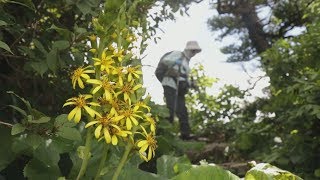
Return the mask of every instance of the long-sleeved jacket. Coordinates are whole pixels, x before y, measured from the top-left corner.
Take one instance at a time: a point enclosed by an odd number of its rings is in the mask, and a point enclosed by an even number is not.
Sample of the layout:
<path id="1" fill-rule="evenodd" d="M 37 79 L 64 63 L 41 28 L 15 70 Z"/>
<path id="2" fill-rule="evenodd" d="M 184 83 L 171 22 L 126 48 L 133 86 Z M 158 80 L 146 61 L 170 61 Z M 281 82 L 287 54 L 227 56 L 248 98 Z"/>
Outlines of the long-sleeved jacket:
<path id="1" fill-rule="evenodd" d="M 186 81 L 189 85 L 190 83 L 188 77 L 190 71 L 189 62 L 188 58 L 187 58 L 183 52 L 179 51 L 172 51 L 172 52 L 165 56 L 162 61 L 168 68 L 168 72 L 167 72 L 162 80 L 162 86 L 167 86 L 177 89 L 177 85 L 176 80 L 177 76 L 179 81 Z"/>

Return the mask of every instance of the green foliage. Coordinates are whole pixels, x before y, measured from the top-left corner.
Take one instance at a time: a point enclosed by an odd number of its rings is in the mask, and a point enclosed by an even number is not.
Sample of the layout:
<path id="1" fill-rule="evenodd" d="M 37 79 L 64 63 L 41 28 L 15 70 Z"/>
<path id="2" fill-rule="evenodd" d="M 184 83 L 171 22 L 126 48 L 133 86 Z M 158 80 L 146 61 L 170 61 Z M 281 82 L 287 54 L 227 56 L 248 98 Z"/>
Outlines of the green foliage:
<path id="1" fill-rule="evenodd" d="M 83 91 L 72 92 L 69 80 L 69 72 L 80 65 L 88 64 L 87 60 L 93 56 L 88 50 L 97 46 L 93 43 L 88 47 L 89 36 L 95 34 L 105 38 L 98 42 L 107 44 L 111 41 L 113 32 L 123 28 L 135 29 L 142 40 L 140 46 L 141 53 L 146 49 L 146 39 L 158 38 L 154 36 L 160 22 L 174 18 L 173 13 L 178 11 L 182 14 L 187 12 L 188 7 L 193 0 L 183 1 L 169 1 L 139 0 L 134 1 L 116 0 L 107 1 L 93 0 L 69 1 L 71 0 L 43 1 L 29 1 L 4 1 L 0 3 L 0 82 L 4 85 L 0 87 L 1 105 L 4 113 L 0 115 L 1 124 L 0 131 L 2 146 L 0 150 L 0 167 L 1 175 L 8 179 L 76 179 L 84 158 L 91 157 L 83 179 L 92 179 L 97 177 L 97 169 L 102 179 L 110 179 L 115 171 L 121 156 L 125 151 L 124 144 L 106 149 L 100 142 L 93 142 L 88 154 L 84 144 L 87 132 L 83 124 L 76 124 L 67 120 L 67 116 L 61 109 L 63 103 L 66 98 Z M 319 125 L 320 109 L 318 105 L 319 77 L 318 61 L 319 2 L 310 3 L 310 13 L 305 13 L 305 3 L 299 0 L 298 12 L 303 12 L 293 24 L 301 24 L 301 17 L 314 22 L 307 25 L 308 31 L 298 38 L 281 40 L 275 43 L 272 49 L 263 54 L 264 67 L 271 82 L 269 98 L 256 100 L 253 104 L 243 101 L 245 93 L 232 86 L 226 86 L 215 96 L 206 94 L 207 89 L 217 81 L 206 77 L 201 66 L 191 72 L 199 87 L 187 96 L 193 132 L 219 142 L 227 141 L 229 150 L 221 159 L 212 159 L 208 156 L 208 161 L 224 162 L 228 160 L 251 159 L 265 160 L 310 178 L 319 177 L 319 158 L 316 154 L 319 148 Z M 163 106 L 152 104 L 152 113 L 158 115 L 157 134 L 158 147 L 155 159 L 143 168 L 140 157 L 129 151 L 130 159 L 124 167 L 119 179 L 198 179 L 240 179 L 236 176 L 218 166 L 209 164 L 193 165 L 185 155 L 189 151 L 202 151 L 206 142 L 182 141 L 177 137 L 178 131 L 177 126 L 168 123 L 165 118 L 169 111 Z M 259 164 L 247 173 L 246 179 L 261 177 L 274 178 L 269 169 L 279 172 L 275 177 L 281 179 L 289 177 L 300 178 L 292 174 L 269 165 Z M 246 35 L 241 46 L 224 49 L 225 53 L 238 53 L 233 60 L 237 60 L 245 56 L 247 61 L 256 55 Z M 223 19 L 216 22 L 218 29 L 223 25 L 230 26 L 224 35 L 231 33 L 245 34 L 244 24 L 240 22 L 241 18 L 227 16 Z M 297 7 L 288 2 L 278 7 L 276 14 L 277 18 L 273 23 L 284 24 L 295 19 L 289 15 L 295 12 Z M 161 13 L 147 14 L 154 5 L 162 7 Z M 141 89 L 133 99 L 140 99 L 146 91 Z M 258 110 L 262 113 L 258 122 L 254 122 Z M 130 64 L 139 65 L 139 59 L 134 59 Z M 273 142 L 274 137 L 280 138 L 282 142 Z M 129 43 L 124 43 L 122 47 L 130 49 Z M 148 18 L 154 19 L 154 24 L 146 20 Z M 118 41 L 125 42 L 126 40 L 118 37 Z M 125 56 L 126 61 L 133 57 Z M 106 155 L 106 160 L 100 162 Z M 277 116 L 268 116 L 273 113 Z"/>
<path id="2" fill-rule="evenodd" d="M 287 171 L 282 170 L 276 167 L 266 163 L 261 163 L 256 165 L 252 168 L 246 173 L 245 179 L 248 180 L 283 180 L 287 179 L 294 180 L 301 180 L 303 179 Z"/>
<path id="3" fill-rule="evenodd" d="M 213 165 L 199 165 L 201 166 L 197 166 L 193 167 L 187 171 L 180 174 L 173 178 L 171 179 L 176 180 L 183 180 L 202 179 L 218 179 L 235 180 L 239 180 L 240 178 L 233 174 L 228 171 L 225 170 L 220 167 Z"/>

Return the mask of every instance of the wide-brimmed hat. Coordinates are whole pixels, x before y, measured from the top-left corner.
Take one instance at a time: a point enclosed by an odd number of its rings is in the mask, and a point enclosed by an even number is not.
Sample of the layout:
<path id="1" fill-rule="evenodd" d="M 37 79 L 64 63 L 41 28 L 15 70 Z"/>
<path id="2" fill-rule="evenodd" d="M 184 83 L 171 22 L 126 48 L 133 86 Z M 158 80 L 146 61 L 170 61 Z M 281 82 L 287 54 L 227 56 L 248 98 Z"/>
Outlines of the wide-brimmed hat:
<path id="1" fill-rule="evenodd" d="M 198 53 L 201 52 L 201 49 L 197 41 L 188 41 L 186 45 L 185 50 L 196 50 Z"/>

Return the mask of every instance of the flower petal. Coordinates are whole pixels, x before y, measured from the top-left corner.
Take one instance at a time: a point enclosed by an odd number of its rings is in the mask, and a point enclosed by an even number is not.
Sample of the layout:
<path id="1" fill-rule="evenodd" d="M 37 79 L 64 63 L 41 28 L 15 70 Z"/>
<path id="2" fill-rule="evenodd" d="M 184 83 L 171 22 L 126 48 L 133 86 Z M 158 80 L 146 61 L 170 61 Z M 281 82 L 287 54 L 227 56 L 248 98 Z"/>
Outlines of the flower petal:
<path id="1" fill-rule="evenodd" d="M 67 102 L 62 106 L 64 107 L 70 105 L 76 104 L 76 102 Z"/>
<path id="2" fill-rule="evenodd" d="M 90 79 L 90 76 L 86 74 L 81 74 L 81 78 L 82 77 L 85 79 Z"/>
<path id="3" fill-rule="evenodd" d="M 147 150 L 148 146 L 148 144 L 143 145 L 140 149 L 139 152 L 145 152 Z"/>
<path id="4" fill-rule="evenodd" d="M 138 147 L 142 147 L 144 145 L 148 143 L 147 140 L 142 140 L 138 142 L 137 145 Z"/>
<path id="5" fill-rule="evenodd" d="M 146 159 L 150 160 L 152 157 L 152 153 L 153 155 L 152 150 L 153 149 L 149 148 L 148 153 L 148 158 Z"/>
<path id="6" fill-rule="evenodd" d="M 96 87 L 95 87 L 92 92 L 92 94 L 94 94 L 100 90 L 102 86 L 100 85 Z"/>
<path id="7" fill-rule="evenodd" d="M 79 78 L 77 79 L 79 87 L 82 89 L 84 88 L 84 85 L 82 80 L 80 79 L 82 78 Z"/>
<path id="8" fill-rule="evenodd" d="M 131 72 L 128 76 L 128 82 L 131 82 L 132 80 L 132 76 Z"/>
<path id="9" fill-rule="evenodd" d="M 117 116 L 113 118 L 114 121 L 118 121 L 124 118 L 124 115 L 119 115 L 121 116 Z"/>
<path id="10" fill-rule="evenodd" d="M 92 117 L 96 116 L 95 115 L 95 111 L 87 106 L 84 106 L 84 108 L 88 114 Z"/>
<path id="11" fill-rule="evenodd" d="M 135 86 L 134 86 L 132 90 L 134 90 L 134 91 L 142 87 L 142 86 L 143 85 L 139 84 Z"/>
<path id="12" fill-rule="evenodd" d="M 107 128 L 103 128 L 104 136 L 107 143 L 110 143 L 111 141 L 111 137 L 109 132 Z"/>
<path id="13" fill-rule="evenodd" d="M 90 94 L 86 94 L 82 96 L 86 97 L 84 98 L 87 99 L 94 97 Z"/>
<path id="14" fill-rule="evenodd" d="M 96 138 L 98 139 L 99 138 L 101 133 L 102 125 L 101 124 L 96 128 L 94 133 Z"/>
<path id="15" fill-rule="evenodd" d="M 87 128 L 95 124 L 99 123 L 99 121 L 92 121 L 88 123 L 85 125 L 85 128 Z"/>
<path id="16" fill-rule="evenodd" d="M 69 113 L 67 118 L 69 119 L 67 120 L 72 120 L 74 118 L 75 114 L 77 111 L 78 107 L 76 107 Z"/>
<path id="17" fill-rule="evenodd" d="M 100 106 L 100 104 L 95 102 L 90 102 L 86 104 L 88 104 L 94 106 Z"/>
<path id="18" fill-rule="evenodd" d="M 112 143 L 113 145 L 117 145 L 118 141 L 118 139 L 115 134 L 114 136 L 113 134 L 112 139 Z"/>
<path id="19" fill-rule="evenodd" d="M 126 118 L 126 124 L 127 130 L 131 130 L 132 126 L 131 120 L 128 118 Z"/>
<path id="20" fill-rule="evenodd" d="M 130 118 L 135 125 L 138 125 L 138 123 L 137 119 L 132 116 Z"/>
<path id="21" fill-rule="evenodd" d="M 78 108 L 77 106 L 77 110 L 75 114 L 74 120 L 77 124 L 80 120 L 81 118 L 81 108 Z"/>
<path id="22" fill-rule="evenodd" d="M 101 85 L 103 83 L 99 80 L 95 79 L 90 79 L 86 81 L 88 83 Z"/>

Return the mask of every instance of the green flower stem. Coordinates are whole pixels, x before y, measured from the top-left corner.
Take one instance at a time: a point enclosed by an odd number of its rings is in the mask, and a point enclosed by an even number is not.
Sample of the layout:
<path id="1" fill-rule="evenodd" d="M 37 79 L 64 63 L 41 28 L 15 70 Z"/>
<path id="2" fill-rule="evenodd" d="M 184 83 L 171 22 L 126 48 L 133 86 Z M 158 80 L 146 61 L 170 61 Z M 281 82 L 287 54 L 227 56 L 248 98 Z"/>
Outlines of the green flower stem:
<path id="1" fill-rule="evenodd" d="M 112 180 L 117 180 L 119 175 L 120 175 L 120 173 L 127 160 L 129 154 L 131 150 L 133 145 L 131 144 L 133 143 L 128 142 L 127 146 L 126 147 L 125 151 L 115 172 L 112 178 Z"/>
<path id="2" fill-rule="evenodd" d="M 102 158 L 101 158 L 98 170 L 97 169 L 97 173 L 95 177 L 95 180 L 97 180 L 100 176 L 101 171 L 105 163 L 109 149 L 109 145 L 105 144 L 103 150 Z"/>
<path id="3" fill-rule="evenodd" d="M 92 128 L 90 128 L 92 127 L 88 128 L 86 136 L 85 148 L 84 153 L 84 158 L 82 162 L 80 170 L 78 174 L 77 179 L 78 180 L 85 174 L 87 168 L 88 162 L 90 158 L 91 141 L 92 139 Z"/>

